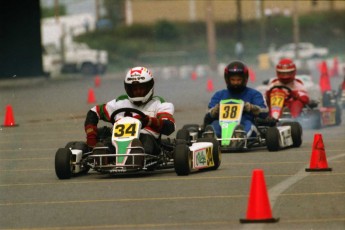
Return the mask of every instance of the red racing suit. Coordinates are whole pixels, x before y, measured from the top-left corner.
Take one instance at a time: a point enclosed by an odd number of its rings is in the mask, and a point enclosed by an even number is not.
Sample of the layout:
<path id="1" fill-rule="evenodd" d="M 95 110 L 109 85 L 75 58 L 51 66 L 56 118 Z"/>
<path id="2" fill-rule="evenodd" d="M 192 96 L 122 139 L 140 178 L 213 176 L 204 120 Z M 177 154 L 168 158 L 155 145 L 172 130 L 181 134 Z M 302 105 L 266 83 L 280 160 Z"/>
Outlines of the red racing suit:
<path id="1" fill-rule="evenodd" d="M 287 102 L 286 100 L 286 105 L 289 109 L 293 118 L 295 118 L 299 116 L 304 106 L 309 103 L 309 96 L 307 91 L 302 81 L 298 79 L 294 79 L 292 82 L 285 84 L 281 82 L 280 82 L 278 78 L 276 78 L 269 82 L 268 89 L 270 89 L 274 86 L 285 86 L 291 89 L 292 90 L 291 95 L 292 96 Z M 267 92 L 266 93 L 266 98 L 268 105 L 269 103 L 269 96 Z"/>

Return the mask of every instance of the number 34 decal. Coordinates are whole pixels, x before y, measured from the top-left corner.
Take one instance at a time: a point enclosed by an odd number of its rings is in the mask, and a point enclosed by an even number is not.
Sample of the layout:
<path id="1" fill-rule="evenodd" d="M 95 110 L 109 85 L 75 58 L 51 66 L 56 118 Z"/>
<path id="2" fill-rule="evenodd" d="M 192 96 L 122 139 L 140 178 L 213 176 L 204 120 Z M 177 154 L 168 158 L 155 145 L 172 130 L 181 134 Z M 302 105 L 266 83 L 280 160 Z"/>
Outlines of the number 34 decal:
<path id="1" fill-rule="evenodd" d="M 128 124 L 120 124 L 116 125 L 115 129 L 114 130 L 114 137 L 131 137 L 136 135 L 137 131 L 137 124 L 135 123 L 130 124 L 130 123 Z"/>

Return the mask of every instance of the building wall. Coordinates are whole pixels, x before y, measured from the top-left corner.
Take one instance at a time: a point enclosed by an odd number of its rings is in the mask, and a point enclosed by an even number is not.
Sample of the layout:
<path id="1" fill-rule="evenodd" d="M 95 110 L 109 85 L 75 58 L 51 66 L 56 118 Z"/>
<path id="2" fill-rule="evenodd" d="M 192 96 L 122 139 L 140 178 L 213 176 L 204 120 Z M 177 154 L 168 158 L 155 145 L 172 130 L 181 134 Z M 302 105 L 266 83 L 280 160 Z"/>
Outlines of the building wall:
<path id="1" fill-rule="evenodd" d="M 191 21 L 190 10 L 190 3 L 194 1 L 195 7 L 195 20 L 204 22 L 206 14 L 206 7 L 208 0 L 132 0 L 133 23 L 152 23 L 157 20 L 164 19 L 174 21 Z M 332 9 L 336 10 L 345 9 L 345 0 L 321 0 L 317 0 L 317 5 L 314 7 L 311 0 L 303 0 L 298 2 L 298 10 L 300 14 L 318 11 L 324 11 Z M 217 21 L 227 21 L 235 20 L 237 15 L 236 9 L 236 0 L 210 0 L 214 10 L 214 19 Z M 242 10 L 242 16 L 243 20 L 254 19 L 258 17 L 259 10 L 258 9 L 258 0 L 241 0 Z M 264 9 L 269 9 L 273 12 L 278 10 L 281 12 L 288 9 L 292 13 L 294 1 L 292 0 L 286 0 L 282 1 L 278 0 L 264 0 Z"/>

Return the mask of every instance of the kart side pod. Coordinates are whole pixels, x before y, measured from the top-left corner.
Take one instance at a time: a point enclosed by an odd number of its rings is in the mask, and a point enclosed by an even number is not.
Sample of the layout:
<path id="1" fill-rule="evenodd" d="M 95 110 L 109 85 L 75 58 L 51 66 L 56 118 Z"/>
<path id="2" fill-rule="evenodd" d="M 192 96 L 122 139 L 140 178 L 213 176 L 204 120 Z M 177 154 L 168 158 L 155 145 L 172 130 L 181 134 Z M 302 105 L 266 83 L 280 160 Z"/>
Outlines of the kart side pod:
<path id="1" fill-rule="evenodd" d="M 215 163 L 213 157 L 213 144 L 210 142 L 196 142 L 198 143 L 193 143 L 189 148 L 191 152 L 193 165 L 192 163 L 192 169 L 198 170 L 200 169 L 207 168 L 215 166 Z"/>
<path id="2" fill-rule="evenodd" d="M 288 147 L 293 145 L 293 142 L 291 134 L 291 127 L 289 126 L 279 126 L 281 127 L 277 127 L 279 131 L 279 146 L 282 148 Z"/>
<path id="3" fill-rule="evenodd" d="M 272 127 L 268 128 L 266 136 L 266 141 L 267 149 L 270 151 L 277 151 L 282 148 L 288 147 L 293 145 L 293 141 L 291 133 L 291 127 L 289 126 L 279 126 L 277 127 Z"/>
<path id="4" fill-rule="evenodd" d="M 80 173 L 82 171 L 81 167 L 79 163 L 81 162 L 82 156 L 82 150 L 76 149 L 71 149 L 72 155 L 71 163 L 73 166 L 72 173 L 75 174 Z"/>

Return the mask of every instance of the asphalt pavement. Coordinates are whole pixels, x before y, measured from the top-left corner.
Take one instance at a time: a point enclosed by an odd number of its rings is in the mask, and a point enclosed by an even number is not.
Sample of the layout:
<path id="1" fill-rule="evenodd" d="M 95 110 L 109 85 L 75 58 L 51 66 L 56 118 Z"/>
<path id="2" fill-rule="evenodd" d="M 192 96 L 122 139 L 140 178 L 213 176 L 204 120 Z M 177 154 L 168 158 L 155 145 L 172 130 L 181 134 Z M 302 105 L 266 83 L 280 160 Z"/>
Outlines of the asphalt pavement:
<path id="1" fill-rule="evenodd" d="M 6 105 L 12 105 L 16 127 L 0 127 L 0 229 L 211 229 L 345 229 L 345 135 L 344 122 L 339 126 L 303 131 L 303 143 L 300 148 L 291 148 L 276 152 L 269 152 L 263 147 L 243 153 L 222 154 L 222 165 L 218 170 L 194 173 L 187 176 L 177 176 L 173 169 L 123 176 L 110 176 L 91 172 L 87 175 L 73 178 L 69 180 L 60 180 L 56 177 L 54 169 L 54 159 L 56 150 L 70 141 L 85 140 L 83 124 L 87 112 L 95 103 L 102 103 L 124 93 L 122 76 L 108 74 L 102 77 L 100 85 L 96 87 L 93 77 L 84 77 L 80 76 L 55 79 L 47 79 L 23 85 L 14 84 L 0 88 L 0 108 L 4 109 Z M 156 79 L 155 94 L 160 95 L 175 104 L 175 116 L 178 128 L 188 123 L 201 124 L 209 100 L 214 91 L 224 87 L 223 76 L 205 76 L 194 79 L 189 76 L 158 75 Z M 268 224 L 241 224 L 239 220 L 246 217 L 250 195 L 250 187 L 254 169 L 263 169 L 265 183 L 273 218 L 280 218 L 279 222 Z M 332 171 L 324 172 L 307 172 L 313 150 L 313 141 L 315 133 L 321 133 L 323 140 L 328 164 Z M 273 73 L 268 71 L 256 71 L 256 81 L 248 83 L 254 86 Z M 88 89 L 94 90 L 96 102 L 88 103 Z M 1 110 L 0 117 L 3 122 L 4 110 Z"/>

